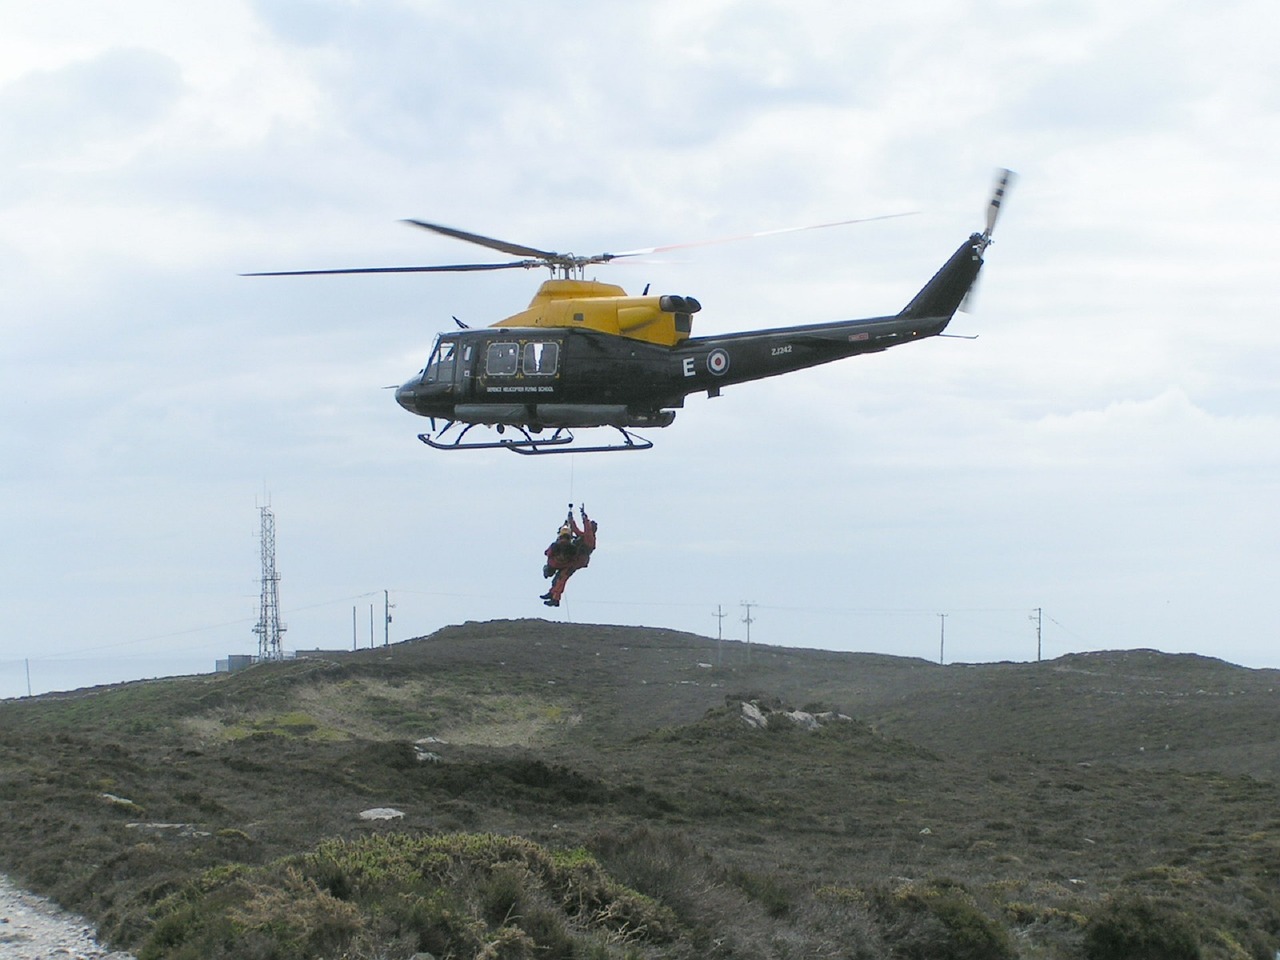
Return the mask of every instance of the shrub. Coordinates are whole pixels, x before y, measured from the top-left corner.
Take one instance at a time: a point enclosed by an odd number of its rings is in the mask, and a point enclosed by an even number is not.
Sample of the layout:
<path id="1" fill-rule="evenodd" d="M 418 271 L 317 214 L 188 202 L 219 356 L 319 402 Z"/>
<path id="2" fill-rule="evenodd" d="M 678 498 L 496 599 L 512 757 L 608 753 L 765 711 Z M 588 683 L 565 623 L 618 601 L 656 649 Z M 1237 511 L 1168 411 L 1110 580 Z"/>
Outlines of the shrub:
<path id="1" fill-rule="evenodd" d="M 793 904 L 793 891 L 773 874 L 766 872 L 752 871 L 741 868 L 733 868 L 728 873 L 729 880 L 749 898 L 759 904 L 770 917 L 777 919 L 787 916 L 791 911 Z"/>
<path id="2" fill-rule="evenodd" d="M 1083 945 L 1085 960 L 1200 960 L 1201 952 L 1194 925 L 1172 903 L 1136 896 L 1108 900 L 1086 926 Z"/>
<path id="3" fill-rule="evenodd" d="M 487 922 L 498 927 L 523 912 L 522 905 L 530 879 L 528 870 L 517 864 L 498 864 L 476 885 L 481 914 Z"/>
<path id="4" fill-rule="evenodd" d="M 604 830 L 593 837 L 589 845 L 611 872 L 627 885 L 671 907 L 687 922 L 692 922 L 699 908 L 689 900 L 689 889 L 707 881 L 702 857 L 684 835 L 656 830 L 646 824 L 626 831 Z"/>
<path id="5" fill-rule="evenodd" d="M 353 841 L 325 840 L 315 851 L 257 867 L 216 868 L 157 904 L 150 936 L 140 952 L 140 960 L 212 960 L 216 958 L 302 960 L 377 953 L 391 947 L 446 957 L 483 957 L 492 960 L 573 960 L 582 941 L 665 943 L 676 935 L 676 922 L 670 910 L 612 879 L 592 856 L 581 850 L 552 853 L 525 838 L 480 834 L 416 836 L 379 834 Z"/>
<path id="6" fill-rule="evenodd" d="M 886 928 L 885 940 L 895 945 L 894 956 L 910 960 L 1016 960 L 1017 951 L 1007 930 L 987 916 L 962 886 L 947 880 L 934 880 L 924 883 L 910 882 L 890 891 L 877 891 L 873 897 L 874 910 Z"/>

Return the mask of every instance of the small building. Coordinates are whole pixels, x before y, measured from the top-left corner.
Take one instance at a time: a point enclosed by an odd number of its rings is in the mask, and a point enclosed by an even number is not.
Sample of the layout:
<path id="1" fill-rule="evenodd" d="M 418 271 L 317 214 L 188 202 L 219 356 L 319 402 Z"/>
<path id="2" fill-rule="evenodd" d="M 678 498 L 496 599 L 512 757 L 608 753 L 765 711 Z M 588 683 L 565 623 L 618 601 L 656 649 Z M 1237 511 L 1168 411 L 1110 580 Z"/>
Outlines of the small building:
<path id="1" fill-rule="evenodd" d="M 257 662 L 257 657 L 253 655 L 230 655 L 225 659 L 216 660 L 216 673 L 232 673 L 246 668 Z"/>

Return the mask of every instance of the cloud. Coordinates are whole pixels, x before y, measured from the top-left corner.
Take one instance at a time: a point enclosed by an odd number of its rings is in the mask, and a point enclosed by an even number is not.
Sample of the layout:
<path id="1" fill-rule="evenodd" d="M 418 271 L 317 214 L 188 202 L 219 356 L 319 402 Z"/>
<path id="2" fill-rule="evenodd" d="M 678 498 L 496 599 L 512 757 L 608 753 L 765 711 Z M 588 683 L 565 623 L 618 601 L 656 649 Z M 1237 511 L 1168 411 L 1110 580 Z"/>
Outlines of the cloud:
<path id="1" fill-rule="evenodd" d="M 1026 609 L 1040 605 L 1084 643 L 1190 647 L 1229 634 L 1235 659 L 1262 658 L 1275 520 L 1276 348 L 1277 89 L 1259 3 L 1194 4 L 1171 19 L 1159 3 L 977 6 L 957 0 L 876 9 L 721 0 L 519 7 L 502 12 L 437 3 L 230 3 L 202 12 L 137 0 L 75 17 L 53 0 L 0 32 L 0 277 L 7 307 L 0 315 L 0 485 L 12 658 L 99 648 L 130 655 L 187 650 L 201 665 L 256 642 L 243 623 L 256 604 L 256 503 L 270 495 L 278 511 L 282 597 L 293 643 L 344 645 L 354 596 L 392 588 L 400 637 L 458 620 L 543 614 L 536 558 L 569 499 L 597 508 L 607 537 L 561 616 L 619 618 L 710 632 L 716 604 L 760 603 L 760 638 L 933 655 L 939 612 L 953 611 L 957 658 L 1026 655 Z M 699 297 L 699 334 L 896 312 L 982 218 L 994 167 L 1020 170 L 974 306 L 951 327 L 977 341 L 937 340 L 692 399 L 648 453 L 545 459 L 429 451 L 385 387 L 411 375 L 451 316 L 488 324 L 527 305 L 541 274 L 239 278 L 253 270 L 459 262 L 477 251 L 396 222 L 413 215 L 549 249 L 601 252 L 909 210 L 919 217 L 696 250 L 665 262 L 601 268 L 600 279 Z M 1015 611 L 966 651 L 963 609 Z"/>
<path id="2" fill-rule="evenodd" d="M 180 68 L 172 58 L 152 50 L 133 48 L 115 48 L 56 69 L 34 71 L 0 88 L 0 151 L 8 153 L 19 168 L 36 163 L 46 163 L 97 166 L 119 164 L 133 154 L 140 136 L 154 130 L 170 113 L 181 96 L 183 87 Z"/>

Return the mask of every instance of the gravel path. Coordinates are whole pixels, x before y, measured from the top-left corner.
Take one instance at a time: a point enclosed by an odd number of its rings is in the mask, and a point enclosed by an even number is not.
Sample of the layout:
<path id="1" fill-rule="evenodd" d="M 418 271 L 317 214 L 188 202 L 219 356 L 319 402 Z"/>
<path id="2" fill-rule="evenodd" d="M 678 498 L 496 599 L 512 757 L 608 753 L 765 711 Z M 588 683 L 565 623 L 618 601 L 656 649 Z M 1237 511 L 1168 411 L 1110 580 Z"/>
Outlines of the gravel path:
<path id="1" fill-rule="evenodd" d="M 68 913 L 45 899 L 21 890 L 4 877 L 0 875 L 0 960 L 135 960 L 130 954 L 111 951 L 99 945 L 94 938 L 93 928 L 84 918 Z"/>

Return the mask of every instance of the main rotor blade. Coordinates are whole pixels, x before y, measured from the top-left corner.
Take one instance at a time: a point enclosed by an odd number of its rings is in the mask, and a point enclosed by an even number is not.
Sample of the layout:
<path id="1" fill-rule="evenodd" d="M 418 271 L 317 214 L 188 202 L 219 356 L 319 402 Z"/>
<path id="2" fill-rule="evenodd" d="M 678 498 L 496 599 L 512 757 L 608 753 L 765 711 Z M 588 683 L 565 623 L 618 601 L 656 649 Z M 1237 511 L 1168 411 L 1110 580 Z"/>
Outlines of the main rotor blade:
<path id="1" fill-rule="evenodd" d="M 607 263 L 611 260 L 801 231 L 819 229 L 910 216 L 912 212 L 763 231 L 737 236 L 637 249 L 614 254 L 605 253 L 589 256 L 557 253 L 415 219 L 405 219 L 406 223 L 447 236 L 511 254 L 534 258 L 502 263 L 464 264 L 253 272 L 241 276 L 300 276 L 309 275 L 465 272 L 542 268 L 562 271 L 567 276 L 570 271 L 578 271 L 590 264 Z"/>
<path id="2" fill-rule="evenodd" d="M 542 250 L 528 246 L 485 236 L 454 228 L 413 219 L 407 219 L 403 222 L 447 236 L 514 255 L 544 259 L 555 259 L 561 257 L 561 254 Z"/>
<path id="3" fill-rule="evenodd" d="M 287 271 L 279 271 L 244 273 L 240 276 L 292 276 L 346 274 L 411 273 L 424 272 L 461 272 L 484 271 L 521 268 L 527 269 L 546 266 L 542 261 L 517 261 L 508 263 L 439 265 L 391 267 L 353 268 Z"/>
<path id="4" fill-rule="evenodd" d="M 797 232 L 891 219 L 915 215 L 915 211 L 810 225 L 775 229 L 734 236 L 698 241 L 658 246 L 605 255 L 610 258 L 628 257 L 731 242 Z"/>

